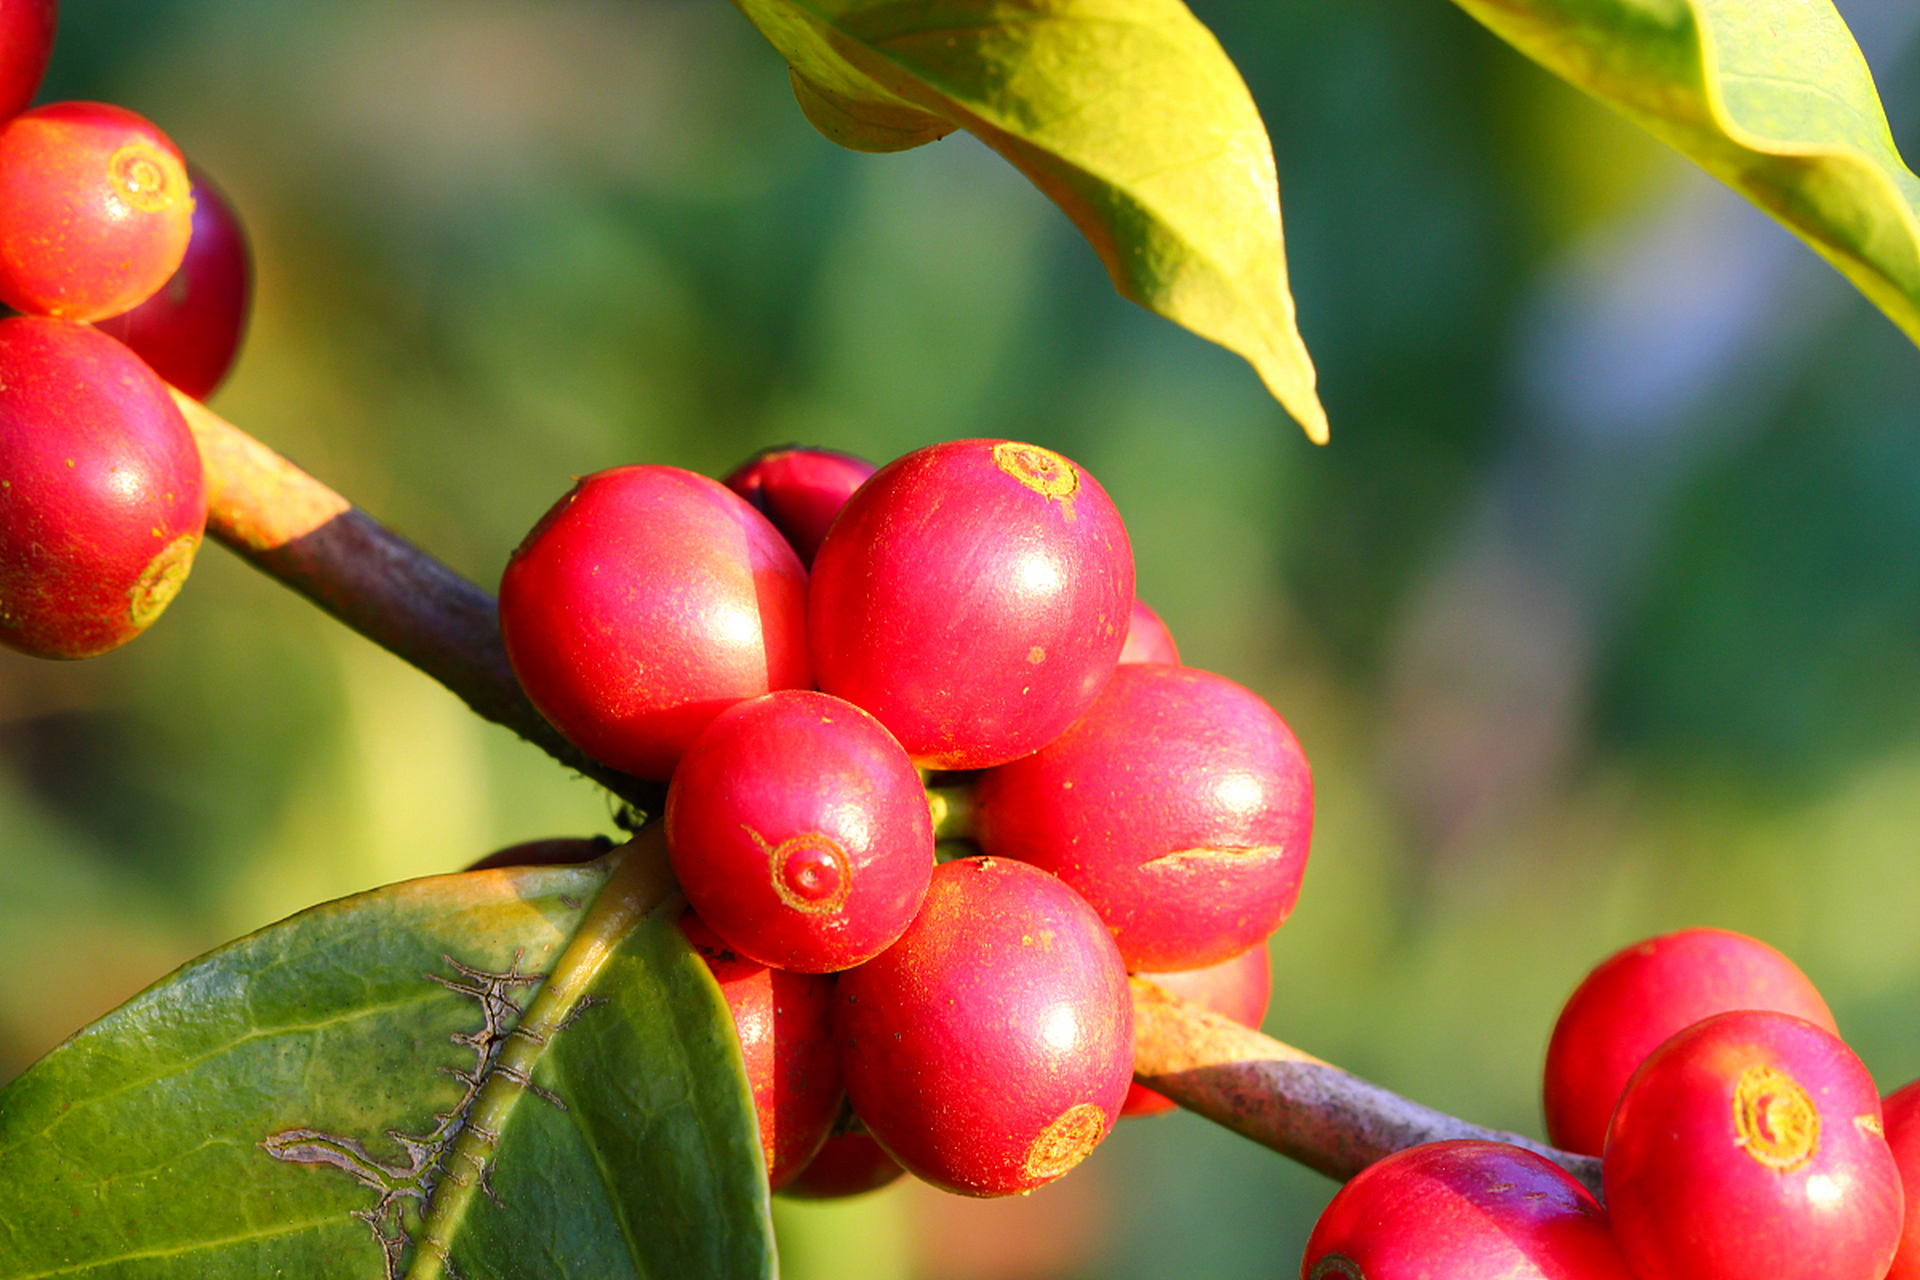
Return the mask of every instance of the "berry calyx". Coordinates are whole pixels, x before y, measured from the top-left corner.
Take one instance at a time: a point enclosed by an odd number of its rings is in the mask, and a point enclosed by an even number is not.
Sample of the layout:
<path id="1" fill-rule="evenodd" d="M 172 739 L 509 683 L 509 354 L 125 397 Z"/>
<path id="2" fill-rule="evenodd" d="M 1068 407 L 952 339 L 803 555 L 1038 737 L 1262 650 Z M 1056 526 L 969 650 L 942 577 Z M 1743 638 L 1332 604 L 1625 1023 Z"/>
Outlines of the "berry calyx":
<path id="1" fill-rule="evenodd" d="M 1651 938 L 1623 949 L 1594 968 L 1569 998 L 1555 1026 L 1545 1060 L 1543 1098 L 1548 1138 L 1558 1148 L 1596 1156 L 1601 1154 L 1609 1119 L 1628 1079 L 1649 1053 L 1678 1031 L 1712 1015 L 1739 1009 L 1764 1009 L 1794 1014 L 1836 1033 L 1831 1013 L 1811 982 L 1786 957 L 1757 939 L 1721 929 L 1695 928 Z"/>
<path id="2" fill-rule="evenodd" d="M 937 867 L 923 907 L 902 938 L 875 960 L 839 976 L 835 1016 L 850 1101 L 876 1140 L 910 1173 L 945 1189 L 978 1197 L 1028 1191 L 1063 1174 L 1087 1155 L 1115 1123 L 1132 1075 L 1132 1005 L 1124 966 L 1099 918 L 1065 885 L 1035 868 L 1003 859 L 967 858 Z"/>
<path id="3" fill-rule="evenodd" d="M 666 781 L 684 751 L 716 715 L 735 703 L 779 689 L 811 686 L 805 643 L 806 572 L 785 540 L 748 504 L 714 480 L 668 466 L 633 466 L 604 471 L 583 479 L 542 518 L 514 554 L 501 580 L 499 615 L 512 667 L 535 706 L 563 735 L 601 762 L 641 777 Z"/>
<path id="4" fill-rule="evenodd" d="M 183 262 L 160 289 L 133 310 L 96 321 L 96 327 L 127 344 L 165 381 L 195 399 L 205 400 L 223 383 L 235 360 L 247 326 L 252 294 L 252 263 L 244 230 L 231 204 L 196 166 L 188 166 L 193 204 L 191 235 Z"/>
<path id="5" fill-rule="evenodd" d="M 864 707 L 886 725 L 918 765 L 938 769 L 976 769 L 1013 760 L 1052 740 L 1085 711 L 1111 675 L 1123 644 L 1133 595 L 1133 561 L 1124 526 L 1105 493 L 1086 472 L 1052 451 L 1011 441 L 963 440 L 917 450 L 883 467 L 854 494 L 833 524 L 815 562 L 808 609 L 809 648 L 821 689 Z"/>
<path id="6" fill-rule="evenodd" d="M 195 439 L 164 385 L 126 347 L 84 325 L 33 317 L 0 319 L 0 643 L 45 658 L 82 658 L 104 653 L 131 639 L 155 620 L 184 583 L 201 540 L 207 508 L 203 467 Z"/>
<path id="7" fill-rule="evenodd" d="M 935 862 L 929 807 L 916 769 L 880 722 L 853 705 L 823 693 L 788 689 L 738 704 L 716 717 L 682 758 L 668 791 L 665 833 L 677 878 L 699 916 L 735 949 L 761 963 L 803 972 L 833 972 L 866 962 L 890 946 L 911 923 L 924 897 Z"/>
<path id="8" fill-rule="evenodd" d="M 184 260 L 192 230 L 192 188 L 179 150 L 157 127 L 137 114 L 109 104 L 66 101 L 32 109 L 0 125 L 0 300 L 24 313 L 86 322 L 116 315 L 138 306 L 163 286 Z"/>

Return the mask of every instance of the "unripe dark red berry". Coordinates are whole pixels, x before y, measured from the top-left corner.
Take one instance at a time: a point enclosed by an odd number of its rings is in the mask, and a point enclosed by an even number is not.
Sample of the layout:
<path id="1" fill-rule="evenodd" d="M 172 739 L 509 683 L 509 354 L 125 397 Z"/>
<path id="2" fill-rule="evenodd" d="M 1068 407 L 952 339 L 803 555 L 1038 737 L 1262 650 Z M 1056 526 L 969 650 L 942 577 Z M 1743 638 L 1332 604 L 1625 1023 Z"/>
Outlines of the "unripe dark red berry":
<path id="1" fill-rule="evenodd" d="M 713 973 L 732 1014 L 753 1099 L 771 1188 L 779 1189 L 800 1172 L 819 1151 L 840 1112 L 844 1096 L 838 1055 L 830 1028 L 833 978 L 771 970 L 733 952 L 691 911 L 682 915 L 681 929 Z"/>
<path id="2" fill-rule="evenodd" d="M 783 1187 L 782 1194 L 790 1198 L 807 1199 L 837 1199 L 863 1194 L 891 1184 L 905 1172 L 868 1133 L 855 1131 L 833 1134 L 802 1172 Z"/>
<path id="3" fill-rule="evenodd" d="M 1163 973 L 1212 966 L 1257 944 L 1283 922 L 1297 897 L 1312 828 L 1312 787 L 1307 761 L 1292 733 L 1276 713 L 1253 693 L 1222 677 L 1194 669 L 1151 664 L 1120 666 L 1094 706 L 1065 734 L 1025 759 L 985 772 L 978 781 L 976 835 L 986 852 L 1028 861 L 1059 876 L 1084 896 L 1110 927 L 1130 970 Z"/>
<path id="4" fill-rule="evenodd" d="M 57 0 L 0 0 L 0 122 L 26 109 L 37 91 L 46 69 L 52 49 L 57 17 Z"/>
<path id="5" fill-rule="evenodd" d="M 116 315 L 138 306 L 163 286 L 183 261 L 191 235 L 193 206 L 184 160 L 168 137 L 143 117 L 119 107 L 91 102 L 64 102 L 33 108 L 0 126 L 0 300 L 22 312 L 81 321 Z"/>
<path id="6" fill-rule="evenodd" d="M 1118 661 L 1122 664 L 1156 663 L 1178 665 L 1180 661 L 1177 647 L 1169 630 L 1156 612 L 1137 598 L 1133 602 L 1126 640 Z"/>
<path id="7" fill-rule="evenodd" d="M 0 320 L 0 643 L 45 658 L 81 658 L 103 653 L 132 638 L 157 618 L 185 581 L 200 541 L 207 509 L 203 467 L 193 435 L 163 384 L 126 347 L 84 325 L 32 317 Z"/>
<path id="8" fill-rule="evenodd" d="M 1898 1171 L 1884 1135 L 1880 1103 L 1867 1070 L 1837 1037 L 1810 1022 L 1777 1012 L 1745 1010 L 1720 1014 L 1684 1029 L 1655 1050 L 1637 1069 L 1614 1111 L 1603 1161 L 1603 1184 L 1615 1235 L 1638 1280 L 1882 1280 L 1894 1256 L 1902 1229 L 1903 1195 Z"/>
<path id="9" fill-rule="evenodd" d="M 851 703 L 813 691 L 783 690 L 738 704 L 717 716 L 682 758 L 667 795 L 665 831 L 676 875 L 693 908 L 730 946 L 760 963 L 803 972 L 834 972 L 863 963 L 887 949 L 907 927 L 922 903 L 935 862 L 928 801 L 917 771 L 881 723 Z"/>
<path id="10" fill-rule="evenodd" d="M 1250 950 L 1211 967 L 1174 973 L 1143 973 L 1139 976 L 1174 994 L 1248 1027 L 1258 1029 L 1267 1011 L 1271 988 L 1270 958 L 1268 946 L 1263 942 Z M 1174 1110 L 1174 1102 L 1136 1082 L 1130 1085 L 1122 1116 L 1145 1116 Z"/>
<path id="11" fill-rule="evenodd" d="M 1411 1147 L 1379 1161 L 1350 1180 L 1327 1206 L 1311 1235 L 1300 1270 L 1304 1280 L 1633 1280 L 1606 1223 L 1608 1215 L 1585 1189 L 1551 1161 L 1518 1147 L 1488 1141 L 1454 1140 Z"/>
<path id="12" fill-rule="evenodd" d="M 1765 1009 L 1794 1014 L 1835 1033 L 1833 1017 L 1813 985 L 1787 958 L 1757 939 L 1724 930 L 1696 928 L 1648 939 L 1619 951 L 1594 969 L 1567 1000 L 1553 1032 L 1545 1061 L 1543 1099 L 1549 1142 L 1561 1149 L 1600 1156 L 1609 1120 L 1626 1082 L 1645 1057 L 1676 1032 L 1711 1015 L 1738 1009 Z"/>
<path id="13" fill-rule="evenodd" d="M 571 865 L 587 862 L 599 857 L 614 847 L 613 841 L 605 836 L 568 838 L 549 838 L 525 842 L 497 850 L 467 866 L 464 870 L 475 871 L 517 867 Z"/>
<path id="14" fill-rule="evenodd" d="M 978 769 L 1018 758 L 1058 736 L 1089 706 L 1113 671 L 1125 636 L 1133 594 L 1133 562 L 1125 529 L 1104 490 L 1079 467 L 1051 451 L 1008 441 L 964 440 L 920 449 L 883 467 L 848 500 L 816 559 L 809 603 L 809 645 L 821 689 L 865 707 L 887 726 L 918 765 L 939 769 Z"/>
<path id="15" fill-rule="evenodd" d="M 853 455 L 823 449 L 784 448 L 764 451 L 726 477 L 723 483 L 758 508 L 791 544 L 804 564 L 811 566 L 830 525 L 853 492 L 877 469 L 873 464 Z"/>
<path id="16" fill-rule="evenodd" d="M 236 358 L 247 325 L 252 295 L 252 264 L 245 233 L 231 205 L 201 170 L 189 165 L 193 203 L 192 229 L 185 259 L 163 287 L 133 310 L 95 322 L 97 327 L 130 346 L 165 381 L 195 399 L 205 400 L 223 383 Z"/>
<path id="17" fill-rule="evenodd" d="M 1885 1135 L 1901 1177 L 1905 1205 L 1904 1222 L 1900 1243 L 1894 1261 L 1884 1280 L 1920 1280 L 1920 1081 L 1915 1081 L 1887 1096 L 1883 1101 Z"/>
<path id="18" fill-rule="evenodd" d="M 1063 1174 L 1096 1146 L 1116 1120 L 1132 1074 L 1132 1005 L 1124 968 L 1103 925 L 1083 901 L 1062 883 L 1031 866 L 1002 859 L 968 858 L 937 867 L 922 910 L 899 942 L 872 962 L 840 975 L 835 1016 L 851 1104 L 886 1151 L 914 1175 L 952 1191 L 985 1197 L 1027 1191 Z"/>
<path id="19" fill-rule="evenodd" d="M 805 647 L 806 571 L 779 533 L 748 504 L 716 481 L 670 466 L 633 466 L 604 471 L 583 479 L 542 518 L 514 554 L 501 580 L 500 605 L 503 636 L 514 669 L 532 702 L 561 733 L 596 759 L 635 775 L 665 781 L 687 747 L 716 715 L 734 703 L 778 689 L 811 686 Z"/>

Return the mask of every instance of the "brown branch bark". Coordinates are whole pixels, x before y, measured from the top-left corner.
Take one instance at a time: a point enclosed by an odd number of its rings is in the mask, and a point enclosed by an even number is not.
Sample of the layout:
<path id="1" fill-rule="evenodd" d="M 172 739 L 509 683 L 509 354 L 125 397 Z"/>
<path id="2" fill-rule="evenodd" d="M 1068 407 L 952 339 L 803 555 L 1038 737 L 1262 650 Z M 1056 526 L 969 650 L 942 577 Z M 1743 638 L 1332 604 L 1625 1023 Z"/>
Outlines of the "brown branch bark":
<path id="1" fill-rule="evenodd" d="M 259 569 L 312 601 L 344 624 L 441 682 L 479 715 L 509 729 L 651 815 L 661 812 L 662 786 L 605 767 L 569 743 L 533 708 L 512 672 L 502 640 L 494 597 L 361 511 L 336 492 L 189 397 L 173 393 L 197 439 L 206 468 L 209 497 L 208 533 Z"/>
<path id="2" fill-rule="evenodd" d="M 512 673 L 503 647 L 494 597 L 363 513 L 338 494 L 190 398 L 175 394 L 203 452 L 210 496 L 209 533 L 259 569 L 306 597 L 356 631 L 443 683 L 482 717 L 505 726 L 650 814 L 660 812 L 660 785 L 607 769 L 568 743 L 534 710 Z M 1544 1154 L 1599 1194 L 1599 1161 L 1548 1148 L 1518 1135 L 1481 1128 L 1418 1104 L 1135 979 L 1136 1078 L 1179 1104 L 1327 1175 L 1344 1180 L 1387 1154 L 1419 1143 L 1450 1138 L 1480 1138 L 1512 1143 Z"/>

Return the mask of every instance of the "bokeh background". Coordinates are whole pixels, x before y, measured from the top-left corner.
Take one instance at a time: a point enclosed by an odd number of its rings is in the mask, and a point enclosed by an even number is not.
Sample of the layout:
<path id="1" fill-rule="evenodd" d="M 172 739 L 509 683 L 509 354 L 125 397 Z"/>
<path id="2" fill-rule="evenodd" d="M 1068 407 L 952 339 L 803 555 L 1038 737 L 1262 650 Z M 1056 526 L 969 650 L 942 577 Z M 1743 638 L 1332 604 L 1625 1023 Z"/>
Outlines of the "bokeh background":
<path id="1" fill-rule="evenodd" d="M 1131 525 L 1142 596 L 1164 613 L 1189 660 L 1258 689 L 1292 722 L 1315 764 L 1320 814 L 1301 906 L 1275 941 L 1272 1034 L 1471 1120 L 1538 1133 L 1537 1071 L 1557 1006 L 1591 964 L 1639 936 L 1700 923 L 1754 932 L 1802 964 L 1885 1090 L 1920 1074 L 1920 353 L 1809 252 L 1740 201 L 1497 42 L 1443 0 L 1196 0 L 1251 84 L 1277 145 L 1298 309 L 1333 420 L 1332 446 L 1310 447 L 1238 360 L 1119 300 L 1068 222 L 993 155 L 964 135 L 893 158 L 840 152 L 803 123 L 776 55 L 723 0 L 70 0 L 45 96 L 119 101 L 154 118 L 226 187 L 251 224 L 260 271 L 257 323 L 220 410 L 485 584 L 571 475 L 640 460 L 722 472 L 757 447 L 800 440 L 885 458 L 942 437 L 1008 435 L 1065 450 L 1103 480 Z M 0 1079 L 190 955 L 326 897 L 461 865 L 509 841 L 612 829 L 601 795 L 213 547 L 154 632 L 105 660 L 56 666 L 0 652 Z M 842 1206 L 781 1208 L 782 1251 L 792 1280 L 1157 1280 L 1288 1276 L 1332 1184 L 1186 1114 L 1126 1125 L 1074 1175 L 1030 1198 L 983 1204 L 904 1186 Z M 1920 14 L 1908 0 L 1843 0 L 1909 155 L 1920 138 Z"/>

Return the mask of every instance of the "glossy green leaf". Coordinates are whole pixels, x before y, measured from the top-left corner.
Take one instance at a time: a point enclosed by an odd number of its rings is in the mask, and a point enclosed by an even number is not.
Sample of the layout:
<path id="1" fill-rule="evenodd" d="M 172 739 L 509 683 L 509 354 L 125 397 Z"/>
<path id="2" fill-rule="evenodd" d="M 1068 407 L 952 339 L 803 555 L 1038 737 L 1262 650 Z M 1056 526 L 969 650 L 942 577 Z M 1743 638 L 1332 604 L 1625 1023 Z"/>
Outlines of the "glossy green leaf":
<path id="1" fill-rule="evenodd" d="M 1245 84 L 1212 34 L 1177 0 L 735 0 L 790 63 L 797 96 L 809 119 L 829 138 L 858 150 L 889 151 L 927 143 L 958 127 L 968 130 L 1002 153 L 1065 211 L 1094 245 L 1121 294 L 1244 356 L 1314 440 L 1326 439 L 1326 421 L 1288 287 L 1272 147 Z"/>
<path id="2" fill-rule="evenodd" d="M 1457 0 L 1461 7 L 1543 66 L 1628 116 L 1740 191 L 1801 236 L 1848 277 L 1916 342 L 1920 342 L 1920 183 L 1898 154 L 1867 63 L 1830 0 Z"/>
<path id="3" fill-rule="evenodd" d="M 773 1274 L 770 1214 L 752 1108 L 724 1000 L 673 922 L 679 901 L 658 857 L 640 853 L 585 866 L 491 871 L 412 882 L 315 908 L 196 961 L 75 1036 L 0 1093 L 0 1277 L 348 1278 L 359 1280 L 760 1277 Z"/>

